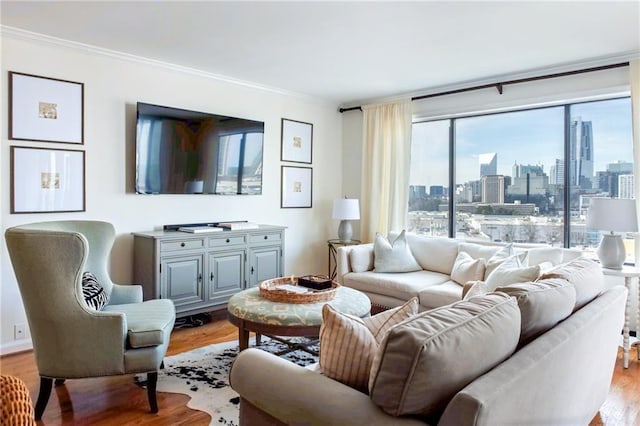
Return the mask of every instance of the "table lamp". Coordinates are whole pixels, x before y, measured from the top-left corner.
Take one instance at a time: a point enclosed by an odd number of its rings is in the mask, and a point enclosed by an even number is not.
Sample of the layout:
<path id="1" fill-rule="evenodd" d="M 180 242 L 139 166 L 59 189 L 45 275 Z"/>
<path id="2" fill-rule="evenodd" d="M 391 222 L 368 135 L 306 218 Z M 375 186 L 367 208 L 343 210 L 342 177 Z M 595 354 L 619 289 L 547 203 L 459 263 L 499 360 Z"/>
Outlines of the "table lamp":
<path id="1" fill-rule="evenodd" d="M 635 199 L 592 198 L 587 216 L 587 227 L 604 231 L 609 231 L 609 234 L 603 234 L 597 253 L 603 268 L 614 269 L 621 269 L 626 257 L 625 248 L 620 234 L 614 234 L 614 232 L 638 232 L 638 226 Z"/>
<path id="2" fill-rule="evenodd" d="M 353 229 L 350 220 L 360 220 L 359 199 L 353 199 L 343 198 L 334 200 L 332 217 L 341 221 L 338 230 L 338 236 L 341 241 L 351 241 L 353 234 Z"/>

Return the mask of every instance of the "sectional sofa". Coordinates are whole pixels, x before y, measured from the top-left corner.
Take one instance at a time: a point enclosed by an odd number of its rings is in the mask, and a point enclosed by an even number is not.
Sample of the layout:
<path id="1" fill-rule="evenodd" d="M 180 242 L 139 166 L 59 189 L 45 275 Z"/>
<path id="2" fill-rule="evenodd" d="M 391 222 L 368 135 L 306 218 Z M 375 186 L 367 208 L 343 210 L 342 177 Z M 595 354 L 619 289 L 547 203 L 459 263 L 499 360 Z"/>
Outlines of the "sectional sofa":
<path id="1" fill-rule="evenodd" d="M 239 354 L 230 372 L 230 384 L 240 394 L 240 425 L 431 425 L 454 426 L 481 425 L 588 425 L 608 396 L 624 318 L 627 290 L 620 285 L 603 291 L 603 274 L 598 264 L 567 250 L 546 251 L 537 247 L 507 257 L 529 258 L 536 266 L 543 262 L 555 263 L 536 281 L 502 285 L 490 292 L 476 290 L 487 284 L 481 280 L 467 287 L 453 282 L 446 270 L 463 242 L 419 240 L 421 250 L 415 250 L 418 240 L 414 240 L 412 249 L 421 264 L 432 269 L 403 273 L 425 278 L 430 284 L 420 288 L 421 279 L 386 281 L 386 295 L 374 286 L 367 287 L 368 294 L 380 304 L 393 305 L 410 296 L 420 297 L 421 310 L 390 327 L 375 350 L 365 390 L 350 386 L 322 369 L 322 353 L 320 361 L 321 374 L 255 348 L 248 349 Z M 428 288 L 460 286 L 450 298 L 457 298 L 455 302 L 431 309 Z M 364 276 L 369 284 L 383 282 L 385 273 L 346 271 L 341 278 Z M 359 350 L 344 350 L 345 370 L 369 355 Z M 439 248 L 431 259 L 419 255 L 427 252 L 431 243 Z M 340 344 L 357 336 L 346 328 L 346 335 Z M 384 312 L 401 311 L 414 300 Z M 503 247 L 483 254 L 493 258 Z M 358 257 L 346 258 L 357 267 Z M 335 343 L 324 341 L 321 328 L 321 346 Z M 401 273 L 388 273 L 397 279 Z M 461 301 L 464 286 L 468 291 Z"/>
<path id="2" fill-rule="evenodd" d="M 439 237 L 432 237 L 407 233 L 406 240 L 411 251 L 420 268 L 417 272 L 381 273 L 374 270 L 374 243 L 342 247 L 337 249 L 337 281 L 344 285 L 361 291 L 368 295 L 376 310 L 398 306 L 413 297 L 418 297 L 422 311 L 452 303 L 461 300 L 464 283 L 459 283 L 452 280 L 451 273 L 458 254 L 462 251 L 469 253 L 472 258 L 483 258 L 488 260 L 501 251 L 507 256 L 520 253 L 528 266 L 538 265 L 544 270 L 582 256 L 582 251 L 538 245 L 499 244 L 478 240 L 469 241 Z M 399 236 L 399 232 L 390 232 L 389 241 L 395 240 Z"/>

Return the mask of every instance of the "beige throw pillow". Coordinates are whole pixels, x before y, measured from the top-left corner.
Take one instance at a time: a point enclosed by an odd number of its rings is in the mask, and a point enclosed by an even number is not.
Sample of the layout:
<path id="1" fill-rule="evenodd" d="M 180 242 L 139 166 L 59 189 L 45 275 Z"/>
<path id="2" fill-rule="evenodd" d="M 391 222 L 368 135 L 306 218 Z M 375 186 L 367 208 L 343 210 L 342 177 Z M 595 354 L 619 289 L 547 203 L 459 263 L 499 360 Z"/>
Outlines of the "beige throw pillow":
<path id="1" fill-rule="evenodd" d="M 468 281 L 463 287 L 462 296 L 462 300 L 467 300 L 473 297 L 489 293 L 487 285 L 484 281 Z"/>
<path id="2" fill-rule="evenodd" d="M 402 306 L 388 310 L 367 318 L 360 318 L 350 315 L 340 313 L 328 304 L 323 305 L 323 320 L 320 332 L 320 353 L 319 362 L 320 370 L 324 375 L 356 389 L 366 392 L 371 366 L 376 350 L 390 328 L 418 313 L 418 298 L 412 298 Z"/>
<path id="3" fill-rule="evenodd" d="M 493 291 L 498 287 L 518 283 L 535 281 L 540 275 L 540 265 L 529 266 L 523 265 L 522 258 L 527 255 L 524 253 L 509 257 L 491 272 L 485 281 L 489 291 Z"/>
<path id="4" fill-rule="evenodd" d="M 454 263 L 451 273 L 451 279 L 462 286 L 468 281 L 483 280 L 485 273 L 485 263 L 484 259 L 474 259 L 465 251 L 459 253 Z"/>
<path id="5" fill-rule="evenodd" d="M 406 240 L 405 231 L 403 230 L 398 237 L 391 243 L 377 232 L 374 244 L 374 272 L 390 273 L 409 272 L 417 271 L 422 269 L 415 259 Z"/>

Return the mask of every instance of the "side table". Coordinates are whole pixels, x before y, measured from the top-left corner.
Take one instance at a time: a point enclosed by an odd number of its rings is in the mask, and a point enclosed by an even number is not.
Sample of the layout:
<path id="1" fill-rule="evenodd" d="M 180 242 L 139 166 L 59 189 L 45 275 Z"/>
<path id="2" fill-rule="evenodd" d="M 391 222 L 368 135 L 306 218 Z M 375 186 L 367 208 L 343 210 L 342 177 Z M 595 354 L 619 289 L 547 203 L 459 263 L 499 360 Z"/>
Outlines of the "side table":
<path id="1" fill-rule="evenodd" d="M 343 246 L 357 245 L 362 242 L 359 240 L 349 240 L 331 239 L 327 241 L 328 245 L 329 257 L 329 263 L 328 267 L 329 271 L 329 277 L 332 281 L 336 277 L 337 273 L 337 263 L 336 259 L 337 253 L 337 248 Z"/>
<path id="2" fill-rule="evenodd" d="M 603 274 L 607 276 L 615 276 L 624 278 L 624 284 L 628 291 L 625 312 L 625 319 L 623 331 L 623 367 L 628 369 L 629 359 L 629 353 L 631 344 L 630 333 L 631 299 L 632 295 L 631 291 L 633 282 L 638 287 L 638 279 L 640 276 L 640 268 L 638 268 L 627 266 L 623 266 L 623 268 L 619 270 L 603 268 L 602 269 Z M 638 345 L 638 339 L 640 336 L 640 290 L 638 293 L 639 302 L 637 310 L 636 325 L 636 339 L 634 339 L 634 345 Z M 640 351 L 638 354 L 638 359 L 640 359 Z"/>

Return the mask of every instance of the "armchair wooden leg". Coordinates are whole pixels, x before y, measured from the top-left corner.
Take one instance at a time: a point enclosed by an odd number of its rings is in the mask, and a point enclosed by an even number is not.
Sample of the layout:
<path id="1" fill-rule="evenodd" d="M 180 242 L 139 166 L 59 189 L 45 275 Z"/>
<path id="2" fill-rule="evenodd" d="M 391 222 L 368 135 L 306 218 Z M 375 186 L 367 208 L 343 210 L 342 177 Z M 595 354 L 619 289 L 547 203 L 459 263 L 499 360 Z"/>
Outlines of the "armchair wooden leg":
<path id="1" fill-rule="evenodd" d="M 41 377 L 40 384 L 39 394 L 37 400 L 34 416 L 36 421 L 40 421 L 47 405 L 50 395 L 53 383 L 53 379 L 49 378 Z"/>
<path id="2" fill-rule="evenodd" d="M 165 368 L 164 361 L 162 361 L 160 365 L 160 369 L 163 370 Z"/>
<path id="3" fill-rule="evenodd" d="M 156 372 L 148 372 L 147 375 L 147 387 L 148 399 L 151 413 L 157 413 L 158 409 L 156 393 L 156 389 L 158 373 Z"/>
<path id="4" fill-rule="evenodd" d="M 55 379 L 54 386 L 56 386 L 56 387 L 64 384 L 66 379 Z"/>

